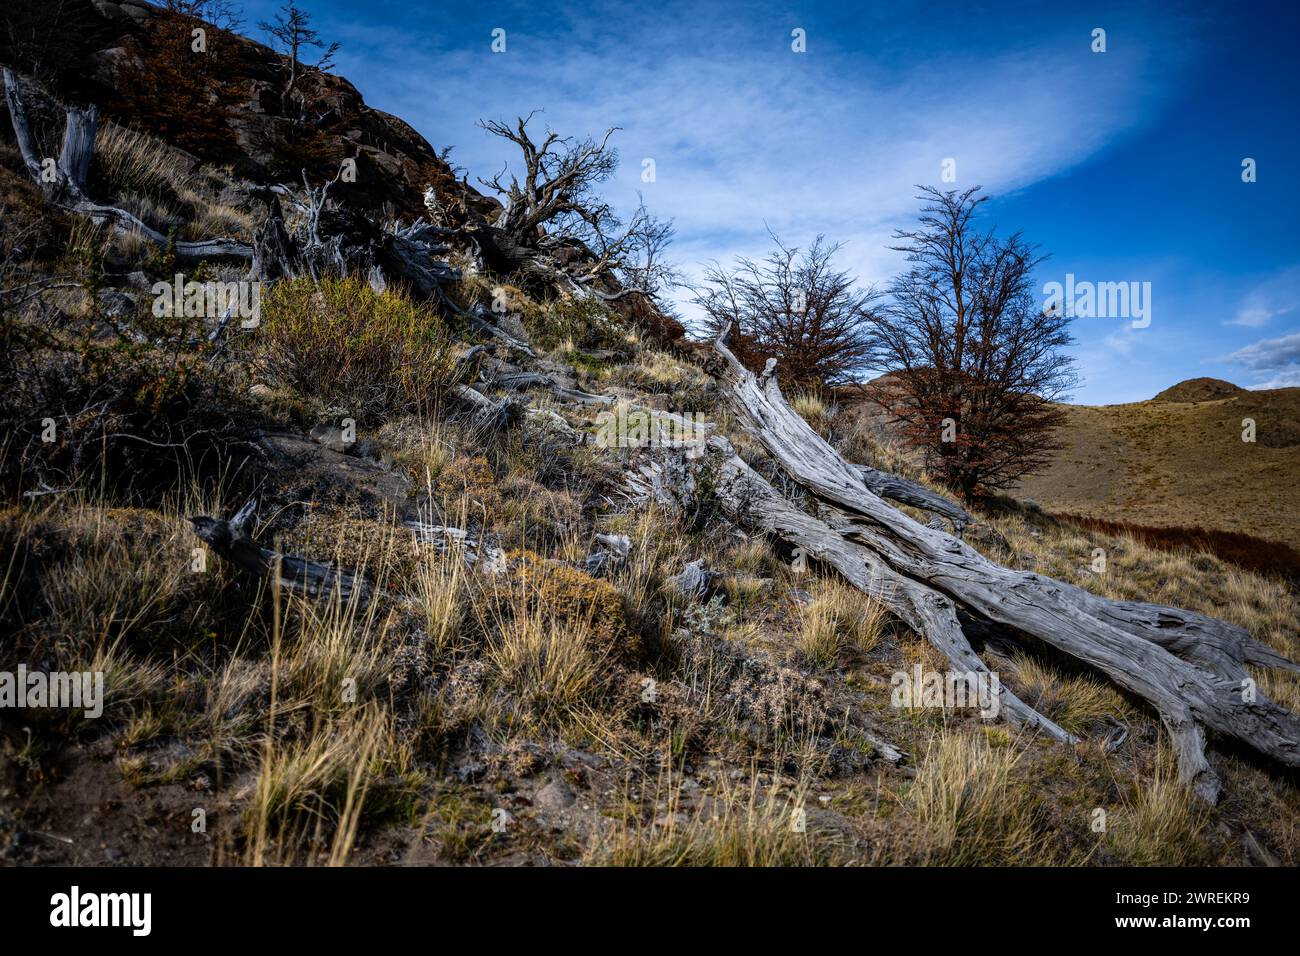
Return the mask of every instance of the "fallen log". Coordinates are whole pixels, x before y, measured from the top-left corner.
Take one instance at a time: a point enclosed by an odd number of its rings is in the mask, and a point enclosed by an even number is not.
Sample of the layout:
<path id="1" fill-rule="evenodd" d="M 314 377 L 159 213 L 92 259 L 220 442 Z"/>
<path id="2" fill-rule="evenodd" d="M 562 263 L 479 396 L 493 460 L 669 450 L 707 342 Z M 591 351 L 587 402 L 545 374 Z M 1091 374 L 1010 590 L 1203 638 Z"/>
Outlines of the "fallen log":
<path id="1" fill-rule="evenodd" d="M 858 552 L 871 555 L 909 587 L 937 594 L 980 617 L 1046 644 L 1090 666 L 1154 707 L 1171 735 L 1182 780 L 1207 802 L 1216 801 L 1222 787 L 1205 754 L 1205 727 L 1288 766 L 1300 767 L 1300 719 L 1243 682 L 1245 662 L 1294 670 L 1297 665 L 1230 625 L 1174 608 L 1106 600 L 1080 588 L 1033 573 L 1001 567 L 951 535 L 921 524 L 889 505 L 868 487 L 859 469 L 847 463 L 786 404 L 774 376 L 775 363 L 770 360 L 761 377 L 748 372 L 725 345 L 725 331 L 713 345 L 725 364 L 723 375 L 740 422 L 792 478 L 826 507 L 827 526 Z"/>
<path id="2" fill-rule="evenodd" d="M 988 675 L 990 671 L 971 646 L 958 619 L 954 602 L 942 595 L 894 572 L 872 552 L 847 542 L 827 524 L 799 508 L 738 457 L 727 440 L 716 435 L 707 440 L 706 455 L 718 472 L 713 492 L 728 517 L 736 523 L 776 537 L 798 547 L 806 557 L 834 568 L 847 582 L 884 605 L 915 633 L 923 635 L 948 659 L 956 672 Z M 643 460 L 632 483 L 633 490 L 668 504 L 676 503 L 680 494 L 690 494 L 665 465 L 664 459 Z M 1000 710 L 1015 726 L 1035 728 L 1057 740 L 1073 742 L 1076 738 L 1025 703 L 1004 686 L 999 686 Z"/>
<path id="3" fill-rule="evenodd" d="M 946 518 L 952 522 L 959 534 L 970 521 L 970 514 L 958 504 L 916 482 L 863 465 L 855 465 L 867 487 L 878 496 L 926 510 Z"/>
<path id="4" fill-rule="evenodd" d="M 439 525 L 417 519 L 405 521 L 405 525 L 414 535 L 418 542 L 431 546 L 441 555 L 457 551 L 466 565 L 490 574 L 498 574 L 506 569 L 506 554 L 500 549 L 487 543 L 464 529 L 451 526 Z"/>
<path id="5" fill-rule="evenodd" d="M 299 595 L 315 598 L 330 598 L 336 595 L 345 603 L 355 596 L 362 601 L 369 597 L 370 588 L 364 578 L 346 571 L 298 556 L 282 554 L 259 545 L 251 536 L 251 527 L 256 510 L 256 499 L 251 499 L 229 521 L 202 515 L 193 516 L 189 519 L 197 536 L 211 547 L 212 551 L 238 568 L 256 577 L 272 577 L 278 586 Z"/>
<path id="6" fill-rule="evenodd" d="M 478 390 L 466 385 L 455 385 L 450 392 L 468 409 L 473 424 L 493 430 L 504 427 L 519 417 L 520 407 L 517 403 L 507 399 L 493 400 Z"/>
<path id="7" fill-rule="evenodd" d="M 590 393 L 560 385 L 552 376 L 544 373 L 523 371 L 505 371 L 485 374 L 484 378 L 490 385 L 516 392 L 522 392 L 535 388 L 545 389 L 555 395 L 559 400 L 588 405 L 606 405 L 615 403 L 613 397 Z"/>
<path id="8" fill-rule="evenodd" d="M 440 292 L 440 299 L 444 307 L 456 315 L 467 320 L 472 328 L 495 337 L 508 347 L 530 358 L 537 358 L 536 353 L 527 343 L 507 333 L 486 317 L 487 309 L 479 304 L 468 310 L 462 308 L 449 296 L 444 292 Z"/>

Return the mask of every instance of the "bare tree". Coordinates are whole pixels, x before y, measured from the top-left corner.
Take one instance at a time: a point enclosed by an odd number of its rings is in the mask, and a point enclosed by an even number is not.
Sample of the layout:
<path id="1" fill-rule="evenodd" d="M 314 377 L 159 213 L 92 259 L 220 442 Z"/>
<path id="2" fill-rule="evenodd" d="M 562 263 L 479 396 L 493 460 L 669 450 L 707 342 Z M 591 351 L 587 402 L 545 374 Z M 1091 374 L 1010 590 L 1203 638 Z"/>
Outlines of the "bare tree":
<path id="1" fill-rule="evenodd" d="M 773 234 L 774 250 L 760 262 L 741 257 L 730 271 L 714 263 L 706 271 L 703 286 L 695 289 L 693 302 L 705 311 L 712 333 L 731 327 L 733 348 L 745 363 L 754 368 L 775 357 L 788 382 L 802 388 L 818 388 L 848 382 L 864 370 L 870 350 L 867 326 L 876 292 L 857 288 L 854 277 L 833 267 L 833 258 L 842 246 L 819 237 L 805 250 L 789 247 Z"/>
<path id="2" fill-rule="evenodd" d="M 1056 404 L 1078 383 L 1072 360 L 1062 351 L 1071 341 L 1067 317 L 1043 312 L 1034 296 L 1031 272 L 1044 259 L 1017 234 L 1003 240 L 975 225 L 979 187 L 957 192 L 922 186 L 920 228 L 894 234 L 911 266 L 891 283 L 891 303 L 874 316 L 871 327 L 872 365 L 886 375 L 871 384 L 870 393 L 899 423 L 906 442 L 924 451 L 927 467 L 968 499 L 1008 486 L 1043 466 L 1060 446 L 1053 437 L 1065 414 Z"/>
<path id="3" fill-rule="evenodd" d="M 30 122 L 20 79 L 9 67 L 0 70 L 3 80 L 3 94 L 21 161 L 32 179 L 51 201 L 63 208 L 99 223 L 105 223 L 119 233 L 137 235 L 183 259 L 191 260 L 214 259 L 249 260 L 252 256 L 252 248 L 239 240 L 215 239 L 195 242 L 177 241 L 154 230 L 129 211 L 95 202 L 88 194 L 88 180 L 98 129 L 98 105 L 65 107 L 65 124 L 60 152 L 52 167 L 40 156 Z"/>
<path id="4" fill-rule="evenodd" d="M 564 277 L 606 299 L 637 292 L 650 296 L 677 277 L 662 255 L 674 234 L 672 223 L 655 218 L 642 203 L 625 222 L 594 188 L 609 179 L 617 169 L 620 157 L 608 141 L 618 128 L 609 128 L 600 139 L 589 138 L 579 141 L 548 130 L 540 143 L 534 141 L 527 128 L 535 112 L 511 125 L 501 121 L 480 121 L 481 128 L 515 144 L 522 154 L 523 168 L 519 176 L 505 168 L 490 179 L 478 181 L 501 197 L 505 206 L 494 223 L 496 251 L 513 264 L 526 260 L 534 250 L 553 254 L 565 247 L 585 246 L 591 256 L 558 257 Z M 615 292 L 601 291 L 596 284 L 610 275 L 618 277 L 620 288 Z"/>
<path id="5" fill-rule="evenodd" d="M 480 121 L 480 126 L 488 132 L 513 142 L 521 150 L 524 166 L 521 179 L 506 168 L 489 180 L 479 178 L 479 182 L 503 197 L 505 206 L 495 225 L 521 244 L 540 237 L 542 226 L 549 224 L 551 233 L 570 234 L 580 231 L 583 223 L 605 214 L 605 207 L 593 193 L 593 187 L 607 180 L 617 170 L 619 153 L 607 144 L 617 127 L 609 128 L 599 140 L 589 138 L 579 142 L 549 130 L 540 144 L 534 142 L 526 128 L 536 112 L 519 118 L 514 128 L 502 121 Z"/>
<path id="6" fill-rule="evenodd" d="M 306 80 L 323 75 L 333 68 L 335 55 L 341 46 L 338 42 L 325 43 L 316 29 L 311 26 L 311 16 L 290 0 L 277 13 L 274 22 L 262 21 L 259 26 L 272 40 L 273 47 L 285 57 L 283 68 L 287 75 L 281 94 L 282 109 L 287 112 L 289 104 L 298 101 L 300 118 L 303 106 L 299 88 Z M 308 52 L 320 50 L 319 56 L 312 62 L 305 58 Z"/>

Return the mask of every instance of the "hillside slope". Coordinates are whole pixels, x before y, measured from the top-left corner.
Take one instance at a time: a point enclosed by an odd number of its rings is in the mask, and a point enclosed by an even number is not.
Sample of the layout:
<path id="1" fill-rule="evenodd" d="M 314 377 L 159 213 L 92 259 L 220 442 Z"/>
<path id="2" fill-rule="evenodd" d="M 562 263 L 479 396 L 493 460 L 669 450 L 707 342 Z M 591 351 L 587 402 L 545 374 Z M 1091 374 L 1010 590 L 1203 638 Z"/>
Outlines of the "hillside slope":
<path id="1" fill-rule="evenodd" d="M 354 85 L 342 76 L 325 73 L 304 87 L 307 124 L 290 115 L 277 92 L 284 82 L 281 57 L 265 45 L 235 33 L 208 27 L 208 54 L 189 54 L 190 28 L 202 22 L 182 19 L 142 0 L 66 0 L 52 7 L 23 0 L 4 13 L 7 30 L 0 30 L 0 61 L 36 78 L 61 101 L 97 103 L 105 117 L 121 125 L 161 134 L 163 139 L 209 165 L 228 166 L 239 179 L 299 182 L 304 168 L 314 183 L 333 177 L 345 157 L 358 161 L 355 182 L 341 181 L 331 193 L 335 201 L 408 219 L 424 215 L 423 190 L 432 183 L 443 197 L 456 195 L 484 213 L 500 206 L 458 179 L 448 162 L 407 122 L 367 105 Z M 45 117 L 53 127 L 60 117 Z"/>
<path id="2" fill-rule="evenodd" d="M 1 254 L 0 375 L 0 422 L 14 439 L 0 445 L 0 663 L 104 675 L 109 692 L 102 714 L 44 707 L 0 724 L 0 859 L 29 864 L 970 864 L 1298 863 L 1300 794 L 1291 775 L 1224 746 L 1211 755 L 1229 798 L 1209 807 L 1180 786 L 1161 715 L 1083 666 L 1000 631 L 979 653 L 1009 689 L 1079 741 L 1037 735 L 972 699 L 898 695 L 901 680 L 950 675 L 950 659 L 868 594 L 726 509 L 711 461 L 682 457 L 674 430 L 663 458 L 683 461 L 676 495 L 631 494 L 628 479 L 653 423 L 706 422 L 761 468 L 763 454 L 707 363 L 582 289 L 522 288 L 464 256 L 464 229 L 444 229 L 453 261 L 430 296 L 356 272 L 287 275 L 268 282 L 258 323 L 223 323 L 218 313 L 157 315 L 152 282 L 176 275 L 170 253 L 91 226 L 29 183 L 6 132 L 0 154 Z M 1294 591 L 1204 554 L 1167 554 L 1011 505 L 964 525 L 965 541 L 1004 567 L 1047 575 L 1116 601 L 1161 601 L 1224 618 L 1288 657 L 1300 656 Z M 246 176 L 264 184 L 283 155 L 183 158 L 152 108 L 137 133 L 106 126 L 91 178 L 95 193 L 204 236 L 213 223 L 265 237 L 272 215 L 248 200 Z M 854 413 L 805 399 L 800 411 L 850 462 L 897 470 Z M 338 195 L 372 220 L 421 205 L 419 176 L 379 163 L 369 191 Z M 103 3 L 74 6 L 100 25 L 68 42 L 103 51 L 103 32 L 143 5 Z M 1300 710 L 1300 676 L 1251 666 L 1262 693 Z M 1260 417 L 1265 451 L 1281 450 L 1281 411 Z M 237 280 L 248 266 L 202 263 L 194 274 Z M 109 70 L 100 93 L 130 101 Z M 1109 553 L 1109 574 L 1091 569 L 1096 548 Z M 235 122 L 264 123 L 245 103 Z"/>
<path id="3" fill-rule="evenodd" d="M 1179 400 L 1190 394 L 1222 394 L 1223 390 L 1196 388 L 1204 379 L 1173 386 L 1152 400 L 1122 405 L 1064 407 L 1068 417 L 1062 437 L 1066 445 L 1046 471 L 1022 483 L 1015 494 L 1035 500 L 1051 511 L 1155 526 L 1193 526 L 1246 533 L 1300 547 L 1300 399 L 1300 388 L 1236 392 L 1207 400 Z M 1255 422 L 1255 442 L 1242 441 L 1245 418 Z"/>

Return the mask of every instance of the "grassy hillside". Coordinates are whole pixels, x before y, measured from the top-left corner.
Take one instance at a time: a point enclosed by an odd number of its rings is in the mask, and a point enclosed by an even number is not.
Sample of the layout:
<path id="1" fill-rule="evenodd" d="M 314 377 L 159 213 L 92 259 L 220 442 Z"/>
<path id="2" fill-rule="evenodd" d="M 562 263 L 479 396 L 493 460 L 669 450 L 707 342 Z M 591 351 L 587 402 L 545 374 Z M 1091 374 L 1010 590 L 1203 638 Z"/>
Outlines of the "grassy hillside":
<path id="1" fill-rule="evenodd" d="M 267 289 L 258 325 L 221 330 L 216 315 L 156 316 L 148 292 L 179 269 L 171 254 L 52 208 L 25 176 L 12 143 L 0 144 L 0 382 L 0 666 L 104 675 L 103 713 L 41 706 L 0 724 L 0 860 L 26 864 L 1225 864 L 1300 864 L 1300 794 L 1294 774 L 1211 743 L 1226 799 L 1205 807 L 1177 782 L 1166 731 L 1156 713 L 1082 665 L 996 632 L 980 651 L 1008 688 L 1079 739 L 1059 744 L 964 704 L 897 702 L 895 678 L 949 667 L 939 652 L 869 595 L 727 519 L 705 461 L 689 494 L 663 500 L 629 494 L 636 450 L 597 440 L 613 410 L 697 414 L 762 467 L 718 383 L 692 349 L 656 339 L 646 318 L 623 303 L 523 288 L 522 278 L 478 269 L 458 228 L 447 228 L 458 273 L 435 302 L 357 274 L 281 280 Z M 1026 494 L 1059 511 L 1230 528 L 1296 541 L 1297 390 L 1238 394 L 1210 388 L 1137 405 L 1071 410 L 1068 452 Z M 1300 656 L 1296 588 L 1200 552 L 1156 550 L 1127 535 L 1073 526 L 1032 505 L 1000 500 L 964 529 L 968 543 L 1003 565 L 1052 576 L 1109 597 L 1176 604 L 1232 621 L 1291 658 Z M 215 223 L 246 239 L 262 216 L 236 163 L 185 155 L 150 132 L 106 122 L 92 191 L 179 235 Z M 367 587 L 312 596 L 249 568 L 250 547 L 224 552 L 195 534 L 194 515 L 229 516 L 255 497 L 254 539 L 284 555 L 353 573 Z M 848 459 L 922 479 L 854 406 L 804 394 L 793 406 Z M 428 146 L 417 149 L 351 202 L 379 217 L 390 191 L 415 208 Z M 1300 675 L 1251 669 L 1263 693 L 1300 710 Z M 695 563 L 711 571 L 698 593 L 674 583 Z M 245 267 L 202 264 L 196 276 L 235 280 Z M 306 197 L 285 186 L 289 225 L 299 222 Z M 1258 441 L 1240 442 L 1241 417 L 1257 420 Z"/>
<path id="2" fill-rule="evenodd" d="M 1069 419 L 1062 435 L 1066 445 L 1046 471 L 1024 482 L 1015 493 L 1042 503 L 1050 511 L 1156 526 L 1194 526 L 1249 534 L 1300 548 L 1300 401 L 1300 388 L 1229 392 L 1199 385 L 1210 380 L 1194 380 L 1171 388 L 1153 400 L 1121 405 L 1065 407 Z M 1242 441 L 1243 419 L 1255 420 L 1255 442 Z M 1200 395 L 1217 396 L 1197 401 Z"/>

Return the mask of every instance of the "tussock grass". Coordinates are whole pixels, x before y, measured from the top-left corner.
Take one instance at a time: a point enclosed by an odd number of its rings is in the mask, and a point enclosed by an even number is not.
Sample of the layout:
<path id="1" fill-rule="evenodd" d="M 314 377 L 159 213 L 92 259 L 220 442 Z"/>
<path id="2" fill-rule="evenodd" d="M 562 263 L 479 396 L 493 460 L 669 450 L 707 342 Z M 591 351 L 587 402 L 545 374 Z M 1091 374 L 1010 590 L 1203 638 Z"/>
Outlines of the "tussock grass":
<path id="1" fill-rule="evenodd" d="M 245 813 L 244 828 L 248 838 L 247 865 L 322 862 L 318 845 L 329 848 L 325 861 L 334 866 L 346 862 L 355 840 L 366 795 L 375 778 L 375 761 L 390 731 L 382 713 L 377 707 L 367 707 L 317 729 L 309 738 L 295 742 L 278 742 L 269 736 L 258 772 L 255 795 Z M 305 845 L 306 860 L 296 856 Z"/>
<path id="2" fill-rule="evenodd" d="M 880 640 L 887 615 L 884 605 L 876 599 L 838 581 L 828 579 L 820 583 L 814 598 L 803 610 L 800 628 L 796 636 L 797 645 L 806 660 L 815 667 L 834 667 L 839 661 L 844 651 L 850 647 L 862 653 L 871 651 Z"/>
<path id="3" fill-rule="evenodd" d="M 1106 843 L 1126 864 L 1144 866 L 1181 866 L 1196 863 L 1205 846 L 1205 832 L 1209 822 L 1209 810 L 1178 780 L 1172 751 L 1162 743 L 1158 751 L 1154 769 L 1148 780 L 1135 782 L 1126 789 L 1121 807 L 1107 817 Z"/>
<path id="4" fill-rule="evenodd" d="M 109 121 L 101 124 L 96 137 L 93 174 L 111 195 L 136 194 L 159 200 L 175 196 L 178 188 L 193 176 L 195 162 L 156 138 Z"/>
<path id="5" fill-rule="evenodd" d="M 666 395 L 672 408 L 685 412 L 712 413 L 716 410 L 717 398 L 712 380 L 701 368 L 668 353 L 651 349 L 641 349 L 631 363 L 606 366 L 600 370 L 601 385 L 631 388 L 654 394 Z"/>
<path id="6" fill-rule="evenodd" d="M 502 689 L 512 694 L 526 713 L 540 725 L 559 726 L 582 707 L 602 683 L 609 650 L 593 639 L 590 629 L 580 624 L 570 626 L 535 613 L 515 616 L 487 640 L 486 656 L 496 670 Z"/>
<path id="7" fill-rule="evenodd" d="M 1024 752 L 1014 747 L 993 747 L 985 736 L 946 728 L 931 739 L 909 792 L 913 813 L 935 838 L 934 863 L 945 865 L 975 865 L 1010 864 L 1024 861 L 1033 849 L 1035 838 L 1032 807 L 1025 793 L 1017 786 L 1013 776 Z"/>
<path id="8" fill-rule="evenodd" d="M 174 228 L 179 238 L 210 238 L 220 236 L 249 239 L 256 225 L 250 212 L 223 203 L 216 195 L 220 181 L 188 155 L 171 147 L 154 137 L 109 121 L 102 124 L 97 135 L 92 169 L 93 189 L 115 204 L 131 212 L 148 224 L 164 232 Z"/>
<path id="9" fill-rule="evenodd" d="M 584 861 L 594 865 L 654 867 L 771 867 L 844 865 L 851 858 L 844 841 L 837 833 L 819 829 L 809 821 L 805 805 L 809 793 L 802 784 L 786 790 L 762 788 L 753 777 L 747 789 L 729 783 L 692 809 L 683 808 L 680 787 L 670 777 L 658 788 L 662 799 L 650 801 L 649 820 L 638 806 L 590 848 Z"/>
<path id="10" fill-rule="evenodd" d="M 463 643 L 465 623 L 470 612 L 467 575 L 462 555 L 454 548 L 447 556 L 430 556 L 418 565 L 416 573 L 417 591 L 431 654 L 436 662 L 456 653 Z"/>
<path id="11" fill-rule="evenodd" d="M 1132 714 L 1133 708 L 1113 687 L 1090 677 L 1064 675 L 1045 663 L 1018 653 L 1012 660 L 1015 681 L 1021 697 L 1027 704 L 1057 723 L 1066 730 L 1077 735 L 1083 735 L 1110 717 L 1124 719 Z"/>
<path id="12" fill-rule="evenodd" d="M 793 409 L 809 423 L 819 423 L 833 414 L 834 410 L 821 395 L 815 392 L 802 392 L 795 395 L 791 402 Z"/>
<path id="13" fill-rule="evenodd" d="M 572 352 L 576 350 L 628 349 L 628 331 L 618 315 L 594 298 L 582 299 L 565 297 L 542 303 L 525 303 L 521 313 L 533 344 L 548 351 Z"/>

